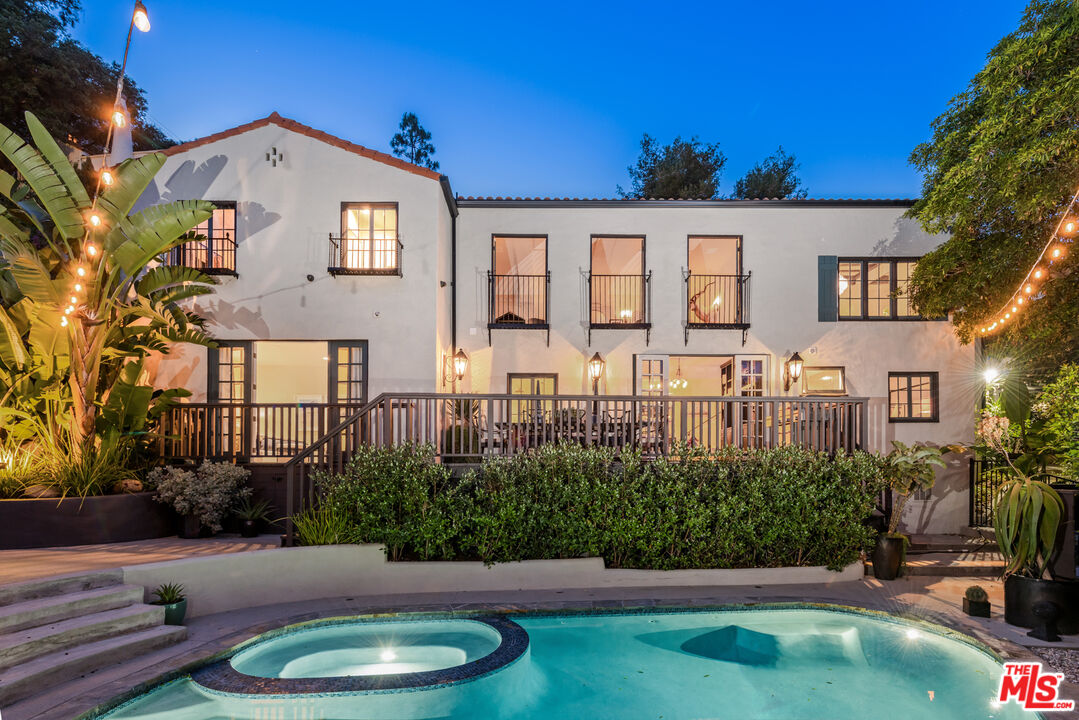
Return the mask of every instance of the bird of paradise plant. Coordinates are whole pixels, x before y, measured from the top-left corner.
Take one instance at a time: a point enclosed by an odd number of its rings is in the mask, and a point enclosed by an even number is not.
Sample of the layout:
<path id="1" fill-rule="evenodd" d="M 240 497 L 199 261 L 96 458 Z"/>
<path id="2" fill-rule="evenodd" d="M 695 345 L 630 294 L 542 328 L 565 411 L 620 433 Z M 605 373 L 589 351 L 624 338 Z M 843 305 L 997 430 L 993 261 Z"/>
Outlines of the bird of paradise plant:
<path id="1" fill-rule="evenodd" d="M 66 434 L 68 452 L 81 456 L 100 446 L 105 435 L 128 432 L 145 421 L 152 402 L 163 397 L 139 382 L 142 359 L 152 352 L 167 352 L 173 342 L 213 344 L 200 317 L 182 304 L 184 300 L 212 292 L 213 279 L 196 270 L 159 262 L 168 251 L 193 237 L 191 230 L 212 215 L 212 204 L 197 200 L 174 202 L 131 211 L 166 159 L 160 152 L 130 159 L 111 169 L 113 182 L 94 200 L 64 153 L 35 116 L 25 113 L 33 145 L 0 124 L 0 151 L 16 173 L 0 170 L 0 429 L 17 443 L 44 430 L 55 439 Z M 163 399 L 172 400 L 183 391 L 170 391 Z"/>

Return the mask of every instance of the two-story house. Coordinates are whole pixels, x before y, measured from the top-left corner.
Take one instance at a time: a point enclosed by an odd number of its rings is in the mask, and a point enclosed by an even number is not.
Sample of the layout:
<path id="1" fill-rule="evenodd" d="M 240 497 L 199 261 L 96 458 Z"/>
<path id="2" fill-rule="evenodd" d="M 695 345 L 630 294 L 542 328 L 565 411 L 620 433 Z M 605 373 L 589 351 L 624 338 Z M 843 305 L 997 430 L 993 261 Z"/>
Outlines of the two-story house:
<path id="1" fill-rule="evenodd" d="M 175 426 L 185 438 L 177 455 L 227 455 L 255 463 L 282 463 L 379 396 L 395 396 L 377 426 L 381 436 L 435 441 L 444 457 L 518 451 L 537 442 L 566 439 L 661 451 L 674 442 L 751 447 L 800 442 L 821 448 L 887 450 L 891 439 L 945 443 L 970 440 L 977 392 L 974 347 L 960 345 L 946 319 L 918 317 L 906 296 L 907 281 L 918 258 L 941 242 L 905 216 L 909 200 L 629 200 L 466 198 L 454 196 L 446 177 L 275 115 L 174 148 L 144 203 L 201 197 L 219 206 L 200 238 L 166 259 L 218 275 L 218 291 L 197 304 L 220 343 L 215 349 L 180 347 L 156 365 L 157 383 L 189 387 L 195 395 Z M 917 531 L 954 531 L 967 521 L 966 469 L 955 462 L 930 494 L 913 502 L 907 520 Z M 467 411 L 444 400 L 447 393 L 470 394 Z M 445 431 L 471 422 L 468 434 Z"/>

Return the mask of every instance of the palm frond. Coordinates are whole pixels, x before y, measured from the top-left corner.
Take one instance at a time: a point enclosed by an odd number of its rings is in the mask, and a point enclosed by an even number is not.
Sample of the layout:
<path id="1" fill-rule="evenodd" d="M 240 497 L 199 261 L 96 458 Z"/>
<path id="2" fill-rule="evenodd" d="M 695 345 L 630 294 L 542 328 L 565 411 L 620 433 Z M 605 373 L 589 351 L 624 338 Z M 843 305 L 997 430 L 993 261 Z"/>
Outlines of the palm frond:
<path id="1" fill-rule="evenodd" d="M 27 125 L 37 148 L 63 183 L 68 193 L 78 207 L 83 208 L 91 206 L 91 202 L 86 190 L 67 157 L 40 121 L 28 110 L 25 115 Z"/>
<path id="2" fill-rule="evenodd" d="M 201 283 L 205 285 L 212 285 L 216 282 L 211 276 L 207 275 L 196 269 L 182 266 L 159 265 L 146 273 L 138 282 L 136 286 L 137 291 L 140 295 L 149 296 L 160 290 L 170 289 L 192 283 Z"/>
<path id="3" fill-rule="evenodd" d="M 107 234 L 104 241 L 106 251 L 110 253 L 122 270 L 129 276 L 135 276 L 154 258 L 172 248 L 182 240 L 185 234 L 212 215 L 213 204 L 199 200 L 185 200 L 146 208 L 121 220 Z"/>

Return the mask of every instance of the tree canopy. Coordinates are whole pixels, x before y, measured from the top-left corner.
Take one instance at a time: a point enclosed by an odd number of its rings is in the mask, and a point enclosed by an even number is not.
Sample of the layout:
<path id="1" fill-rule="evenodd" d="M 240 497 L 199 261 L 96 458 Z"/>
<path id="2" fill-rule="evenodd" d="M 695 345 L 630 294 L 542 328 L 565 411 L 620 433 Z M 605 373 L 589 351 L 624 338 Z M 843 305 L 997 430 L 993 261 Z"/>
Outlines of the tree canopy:
<path id="1" fill-rule="evenodd" d="M 950 239 L 920 260 L 912 278 L 912 299 L 922 315 L 937 316 L 950 312 L 961 340 L 970 341 L 979 326 L 1002 308 L 1038 258 L 1079 183 L 1079 6 L 1069 0 L 1033 0 L 1027 7 L 1016 30 L 1002 39 L 990 52 L 985 66 L 932 124 L 932 139 L 914 149 L 910 162 L 924 173 L 923 195 L 910 212 L 930 232 L 950 233 Z M 1032 370 L 1052 369 L 1079 357 L 1079 277 L 1074 273 L 1076 248 L 1069 246 L 1063 261 L 1053 262 L 1040 296 L 1027 304 L 1017 318 L 991 339 L 1002 351 L 1026 361 Z"/>
<path id="2" fill-rule="evenodd" d="M 436 150 L 431 141 L 432 134 L 420 125 L 416 113 L 406 112 L 403 116 L 397 133 L 393 137 L 390 144 L 394 155 L 414 164 L 434 170 L 439 170 L 439 163 L 432 158 Z"/>
<path id="3" fill-rule="evenodd" d="M 628 192 L 618 185 L 618 193 L 625 198 L 652 198 L 711 199 L 718 198 L 721 175 L 726 160 L 717 143 L 711 144 L 703 143 L 695 136 L 686 141 L 677 136 L 671 144 L 660 147 L 655 139 L 646 133 L 640 143 L 640 153 L 635 165 L 628 168 L 632 184 Z"/>
<path id="4" fill-rule="evenodd" d="M 800 166 L 794 156 L 786 153 L 780 145 L 775 153 L 756 165 L 736 182 L 733 197 L 744 199 L 766 199 L 805 198 L 808 194 L 796 172 Z"/>
<path id="5" fill-rule="evenodd" d="M 3 0 L 0 4 L 0 79 L 0 122 L 20 134 L 29 133 L 22 114 L 27 110 L 33 111 L 47 127 L 64 130 L 61 139 L 87 152 L 100 153 L 105 140 L 119 72 L 118 64 L 107 62 L 71 38 L 69 32 L 74 25 L 80 8 L 80 0 Z M 129 77 L 125 77 L 124 95 L 131 119 L 135 150 L 157 149 L 176 144 L 162 130 L 148 121 L 146 95 Z"/>

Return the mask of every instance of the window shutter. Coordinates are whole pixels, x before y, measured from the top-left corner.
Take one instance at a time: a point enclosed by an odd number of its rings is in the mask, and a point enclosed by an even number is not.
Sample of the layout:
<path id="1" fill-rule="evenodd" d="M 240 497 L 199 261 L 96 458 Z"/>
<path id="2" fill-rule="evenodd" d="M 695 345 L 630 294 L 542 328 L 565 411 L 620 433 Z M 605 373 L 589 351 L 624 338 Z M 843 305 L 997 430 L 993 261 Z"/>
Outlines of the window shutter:
<path id="1" fill-rule="evenodd" d="M 818 256 L 818 322 L 835 322 L 838 318 L 838 256 Z"/>

